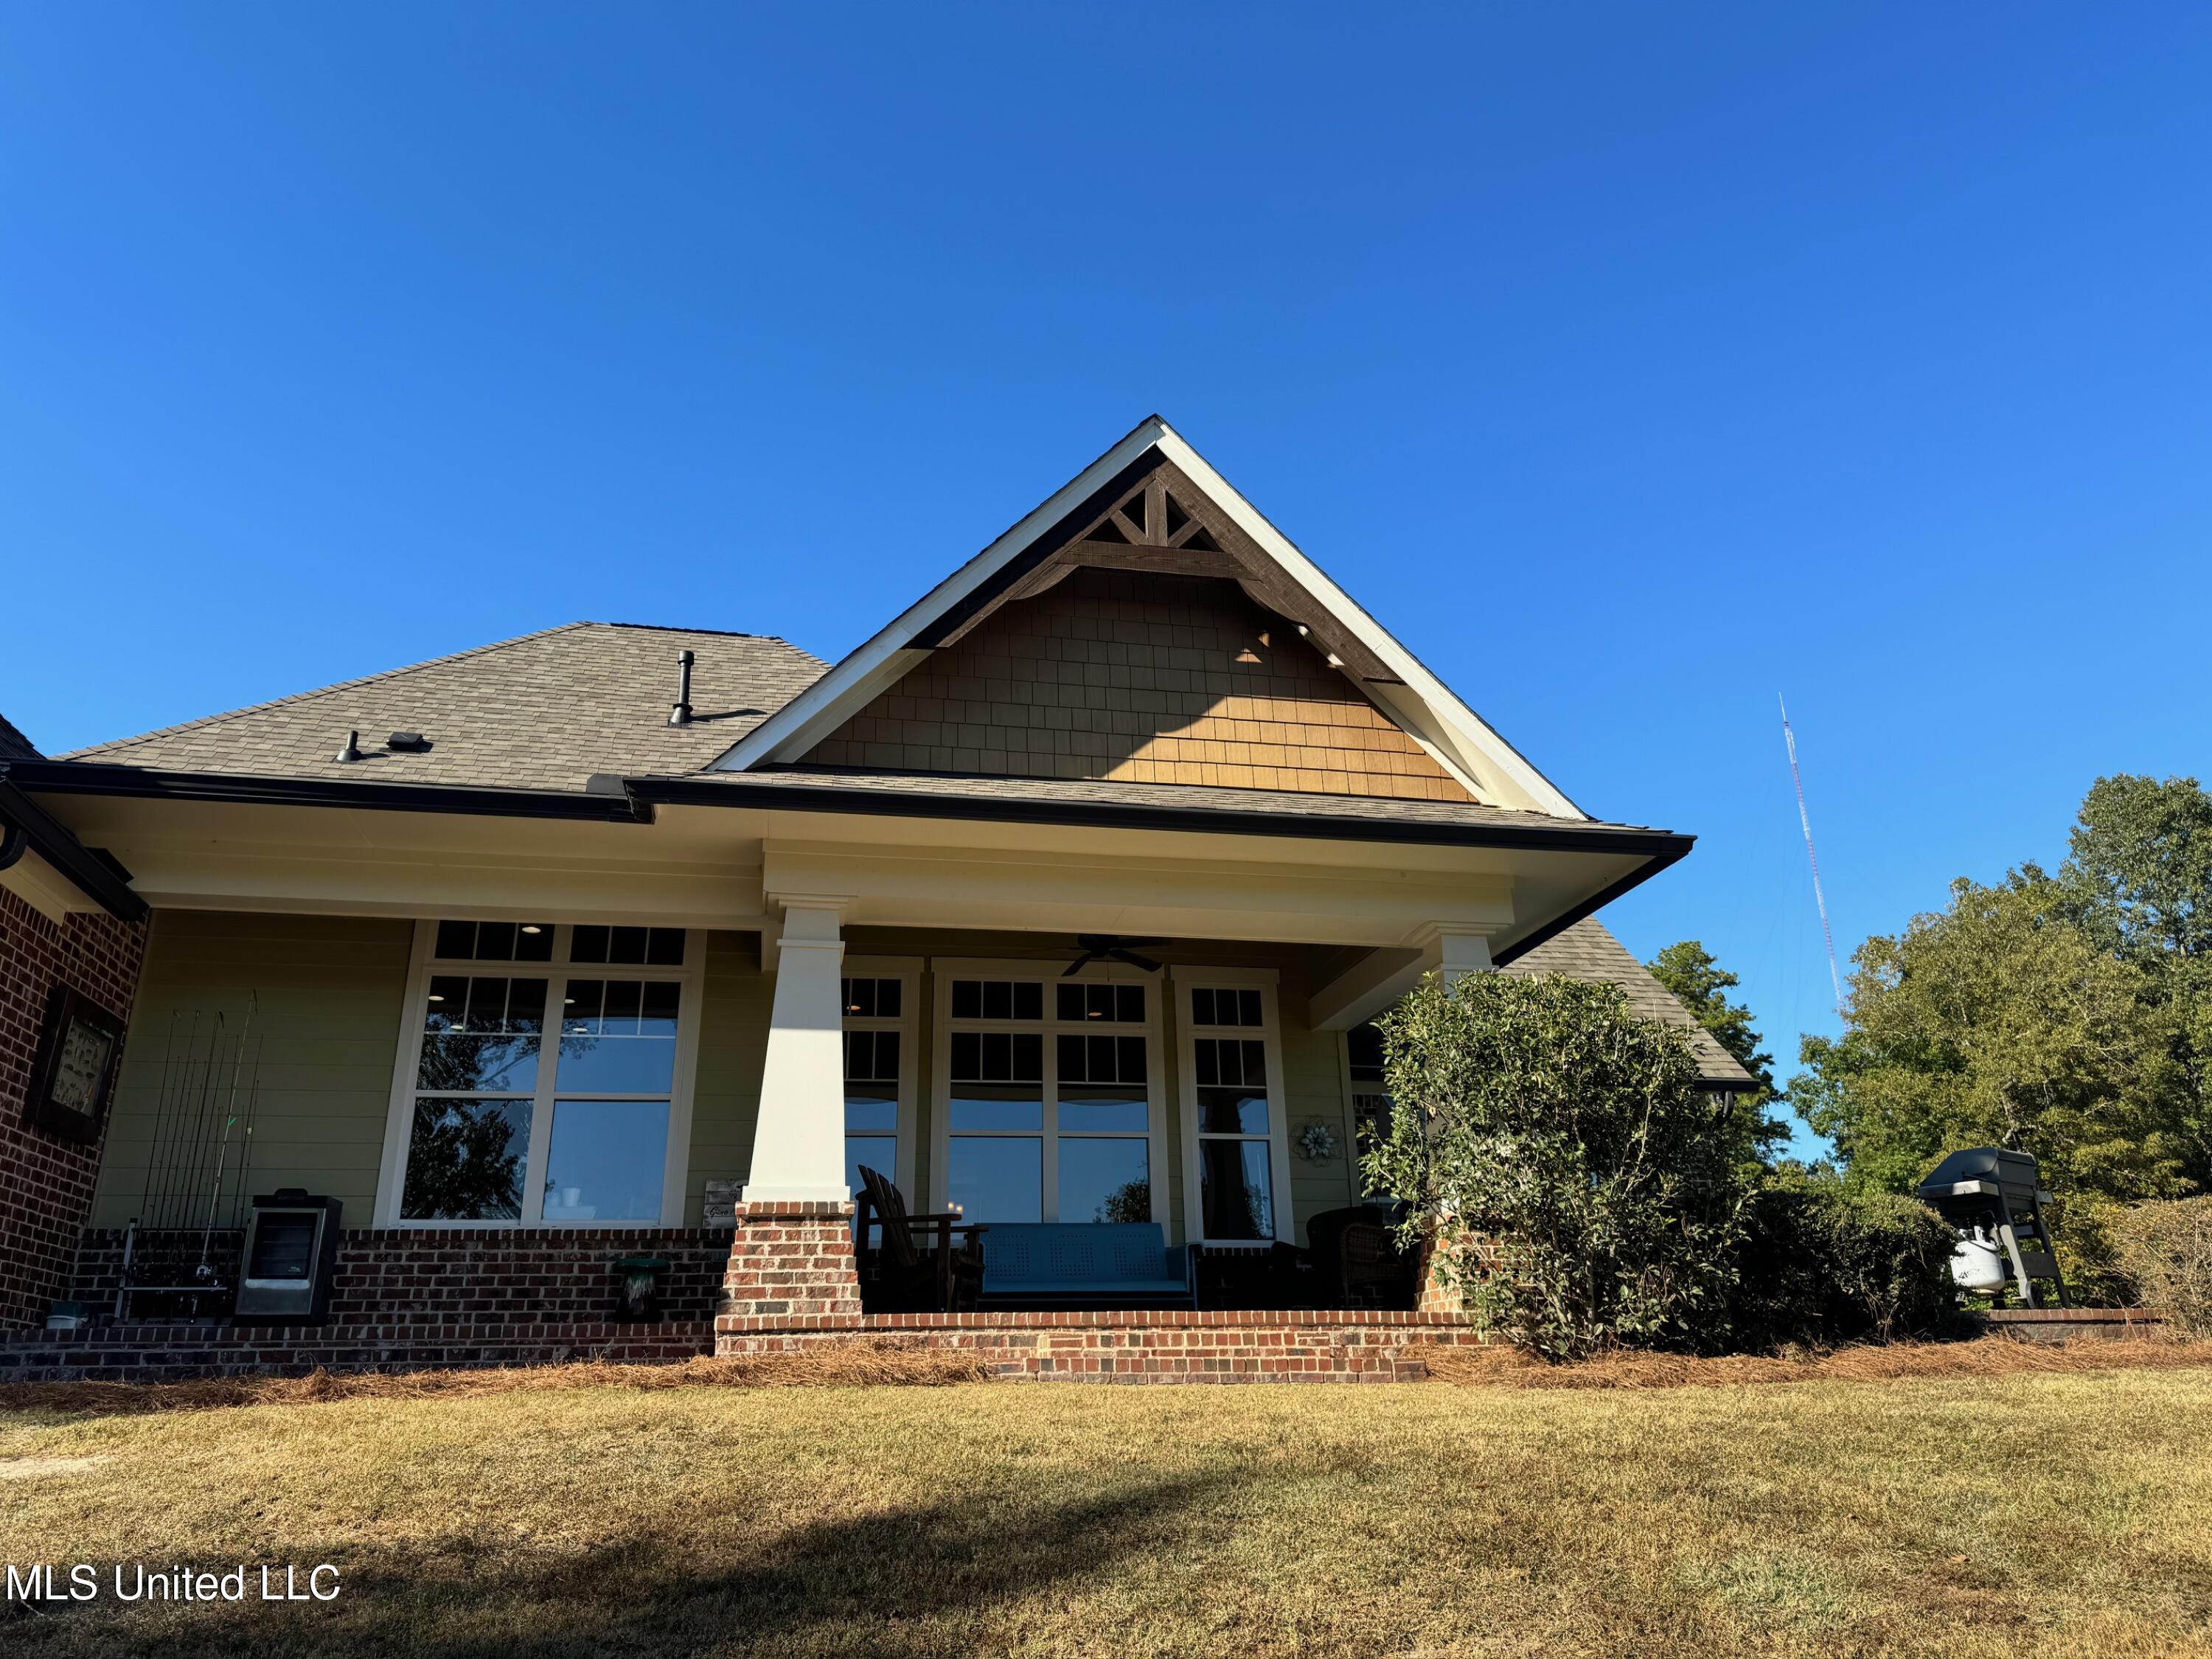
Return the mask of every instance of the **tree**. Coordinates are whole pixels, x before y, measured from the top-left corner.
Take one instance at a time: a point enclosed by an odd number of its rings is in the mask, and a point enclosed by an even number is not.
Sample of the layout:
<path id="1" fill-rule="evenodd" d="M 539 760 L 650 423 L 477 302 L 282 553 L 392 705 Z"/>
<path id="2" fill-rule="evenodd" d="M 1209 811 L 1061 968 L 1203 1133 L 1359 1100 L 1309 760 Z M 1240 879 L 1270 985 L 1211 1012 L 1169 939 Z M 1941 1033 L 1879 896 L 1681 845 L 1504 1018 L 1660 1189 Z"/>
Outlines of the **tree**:
<path id="1" fill-rule="evenodd" d="M 1958 880 L 1948 911 L 1914 918 L 1900 936 L 1872 938 L 1856 952 L 1842 1039 L 1807 1038 L 1803 1054 L 1811 1073 L 1791 1082 L 1792 1097 L 1814 1128 L 1833 1138 L 1853 1178 L 1888 1190 L 1908 1191 L 1945 1152 L 1962 1144 L 1992 1143 L 2033 1152 L 2050 1182 L 2121 1197 L 2164 1196 L 2179 1180 L 2176 1147 L 2142 1085 L 2143 1036 L 2138 970 L 2097 950 L 2060 914 L 2056 885 L 2031 868 L 1992 888 Z"/>
<path id="2" fill-rule="evenodd" d="M 2057 879 L 2062 907 L 2096 947 L 2140 969 L 2152 1044 L 2146 1086 L 2169 1096 L 2186 1179 L 2199 1189 L 2212 1188 L 2212 797 L 2192 778 L 2155 779 L 2123 775 L 2098 779 L 2085 799 Z"/>
<path id="3" fill-rule="evenodd" d="M 2057 884 L 2029 866 L 1995 887 L 1960 880 L 1946 912 L 1916 917 L 1900 935 L 1869 939 L 1855 954 L 1843 1037 L 1806 1037 L 1801 1054 L 1808 1070 L 1790 1080 L 1790 1100 L 1814 1129 L 1834 1139 L 1853 1188 L 1910 1193 L 1945 1152 L 1988 1143 L 2032 1152 L 2059 1202 L 2052 1217 L 2067 1272 L 2094 1290 L 2105 1288 L 2100 1203 L 2165 1196 L 2185 1188 L 2184 1152 L 2165 1098 L 2147 1071 L 2148 1031 L 2142 970 L 2100 949 L 2065 915 Z"/>
<path id="4" fill-rule="evenodd" d="M 1735 1143 L 1734 1152 L 1740 1161 L 1762 1161 L 1789 1138 L 1787 1127 L 1765 1109 L 1778 1098 L 1772 1071 L 1772 1055 L 1762 1051 L 1749 1006 L 1729 1002 L 1726 993 L 1740 985 L 1739 975 L 1723 970 L 1699 940 L 1689 939 L 1668 945 L 1646 965 L 1654 976 L 1758 1082 L 1758 1090 L 1734 1100 L 1729 1121 Z"/>
<path id="5" fill-rule="evenodd" d="M 1370 1190 L 1395 1192 L 1410 1201 L 1401 1242 L 1419 1249 L 1437 1226 L 1436 1270 L 1484 1327 L 1553 1358 L 1571 1358 L 1607 1344 L 1673 1346 L 1709 1346 L 1724 1330 L 1743 1194 L 1683 1029 L 1635 1016 L 1619 987 L 1558 977 L 1474 974 L 1447 985 L 1433 975 L 1381 1021 L 1393 1115 L 1387 1137 L 1362 1160 Z"/>

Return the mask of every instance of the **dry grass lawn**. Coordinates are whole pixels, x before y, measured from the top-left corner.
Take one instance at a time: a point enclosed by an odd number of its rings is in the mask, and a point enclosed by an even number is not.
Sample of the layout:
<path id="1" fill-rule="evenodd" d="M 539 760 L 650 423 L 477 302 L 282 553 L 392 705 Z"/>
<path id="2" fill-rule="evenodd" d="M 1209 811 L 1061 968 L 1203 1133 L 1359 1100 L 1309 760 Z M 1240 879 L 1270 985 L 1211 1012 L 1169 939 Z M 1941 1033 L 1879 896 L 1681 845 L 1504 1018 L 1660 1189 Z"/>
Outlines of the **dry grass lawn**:
<path id="1" fill-rule="evenodd" d="M 1 1415 L 0 1559 L 53 1562 L 339 1565 L 343 1594 L 329 1605 L 88 1606 L 0 1616 L 0 1652 L 11 1656 L 313 1654 L 471 1655 L 1482 1654 L 2212 1654 L 2212 1364 L 2165 1363 L 1954 1376 L 1532 1389 L 1502 1375 L 1459 1386 L 1138 1389 L 1070 1387 L 460 1389 L 127 1414 L 87 1398 Z"/>

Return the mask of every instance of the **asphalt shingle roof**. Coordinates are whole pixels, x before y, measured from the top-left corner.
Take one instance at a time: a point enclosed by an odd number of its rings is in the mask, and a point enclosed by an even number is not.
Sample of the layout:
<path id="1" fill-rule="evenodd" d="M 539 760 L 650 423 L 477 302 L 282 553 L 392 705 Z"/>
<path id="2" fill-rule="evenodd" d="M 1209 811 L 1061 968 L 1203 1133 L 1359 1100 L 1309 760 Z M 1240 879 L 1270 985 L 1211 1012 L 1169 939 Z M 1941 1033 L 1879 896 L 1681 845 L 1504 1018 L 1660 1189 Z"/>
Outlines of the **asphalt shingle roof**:
<path id="1" fill-rule="evenodd" d="M 703 767 L 825 671 L 822 661 L 778 638 L 588 622 L 571 624 L 78 751 L 61 758 L 175 770 L 492 787 L 580 790 L 595 773 L 686 773 Z M 694 651 L 693 724 L 672 728 L 665 721 L 678 687 L 678 653 Z M 393 731 L 419 732 L 433 746 L 422 753 L 388 753 L 382 745 Z M 349 729 L 359 729 L 364 760 L 343 764 L 334 760 Z"/>
<path id="2" fill-rule="evenodd" d="M 826 671 L 821 659 L 775 637 L 582 622 L 76 751 L 59 758 L 167 770 L 580 792 L 595 774 L 684 778 L 733 791 L 794 786 L 872 793 L 1182 809 L 1465 827 L 1486 826 L 1606 832 L 1627 828 L 1474 803 L 1343 796 L 1201 786 L 773 767 L 744 773 L 703 773 L 702 769 Z M 1749 1076 L 1601 923 L 1588 918 L 1523 954 L 1505 972 L 1555 973 L 1620 985 L 1638 1012 L 1689 1028 L 1708 1083 L 1748 1087 Z M 692 724 L 669 727 L 679 650 L 695 652 Z M 0 759 L 34 759 L 40 752 L 20 731 L 0 717 Z M 425 753 L 387 752 L 384 740 L 395 731 L 416 731 L 432 741 Z M 364 759 L 344 764 L 332 758 L 351 729 L 360 731 Z"/>
<path id="3" fill-rule="evenodd" d="M 16 759 L 27 760 L 41 758 L 40 752 L 24 733 L 0 715 L 0 760 Z"/>
<path id="4" fill-rule="evenodd" d="M 1622 944 L 1596 919 L 1587 917 L 1519 957 L 1501 971 L 1522 975 L 1555 974 L 1595 982 L 1611 982 L 1621 988 L 1636 1013 L 1692 1030 L 1692 1048 L 1700 1064 L 1702 1079 L 1711 1085 L 1740 1088 L 1753 1087 L 1754 1079 Z"/>

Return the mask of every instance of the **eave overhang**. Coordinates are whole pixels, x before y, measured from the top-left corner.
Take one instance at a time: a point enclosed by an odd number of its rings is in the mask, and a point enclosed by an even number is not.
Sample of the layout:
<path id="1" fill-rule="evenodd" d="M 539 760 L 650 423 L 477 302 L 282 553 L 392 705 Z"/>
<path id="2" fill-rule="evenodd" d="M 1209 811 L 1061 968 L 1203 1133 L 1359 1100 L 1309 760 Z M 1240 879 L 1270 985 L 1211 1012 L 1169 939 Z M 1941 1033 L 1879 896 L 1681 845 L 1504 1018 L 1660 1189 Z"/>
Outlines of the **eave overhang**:
<path id="1" fill-rule="evenodd" d="M 1439 823 L 1328 813 L 1028 798 L 1014 793 L 985 797 L 922 787 L 872 789 L 805 781 L 804 775 L 592 777 L 585 791 L 538 791 L 167 771 L 90 763 L 11 762 L 0 770 L 0 817 L 51 842 L 61 856 L 46 855 L 117 915 L 143 915 L 146 905 L 111 864 L 82 847 L 69 828 L 31 799 L 31 793 L 260 807 L 564 821 L 584 824 L 651 826 L 661 807 L 807 814 L 860 821 L 902 818 L 1310 843 L 1332 842 L 1365 848 L 1488 849 L 1504 854 L 1578 854 L 1593 859 L 1589 886 L 1525 933 L 1495 939 L 1492 956 L 1502 966 L 1687 855 L 1696 838 L 1676 831 L 1527 815 L 1528 823 Z"/>
<path id="2" fill-rule="evenodd" d="M 130 888 L 130 873 L 116 862 L 84 846 L 67 826 L 52 816 L 21 787 L 20 773 L 29 768 L 46 764 L 34 762 L 0 762 L 0 868 L 6 868 L 33 851 L 111 915 L 130 923 L 143 920 L 149 909 L 143 900 Z"/>

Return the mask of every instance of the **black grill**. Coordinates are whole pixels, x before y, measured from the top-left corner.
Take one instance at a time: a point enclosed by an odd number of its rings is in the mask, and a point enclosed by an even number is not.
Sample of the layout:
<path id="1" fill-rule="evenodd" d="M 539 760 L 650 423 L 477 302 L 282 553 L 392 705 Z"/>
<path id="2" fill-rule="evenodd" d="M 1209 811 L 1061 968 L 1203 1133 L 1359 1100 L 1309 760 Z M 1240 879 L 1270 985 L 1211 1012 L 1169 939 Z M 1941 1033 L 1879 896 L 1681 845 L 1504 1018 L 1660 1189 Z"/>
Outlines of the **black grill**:
<path id="1" fill-rule="evenodd" d="M 1953 1274 L 1962 1290 L 1993 1294 L 2001 1303 L 2008 1280 L 2026 1307 L 2044 1306 L 2036 1282 L 2046 1281 L 2053 1287 L 2057 1306 L 2070 1305 L 2042 1211 L 2052 1195 L 2040 1188 L 2037 1161 L 2028 1153 L 1996 1147 L 1980 1147 L 1951 1152 L 1920 1187 L 1917 1194 L 1954 1226 L 1960 1241 L 1954 1256 Z"/>

